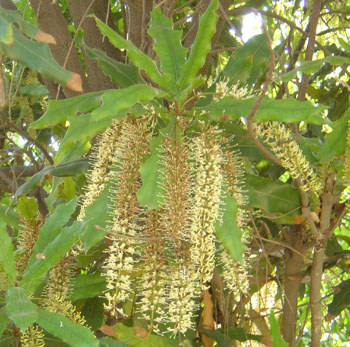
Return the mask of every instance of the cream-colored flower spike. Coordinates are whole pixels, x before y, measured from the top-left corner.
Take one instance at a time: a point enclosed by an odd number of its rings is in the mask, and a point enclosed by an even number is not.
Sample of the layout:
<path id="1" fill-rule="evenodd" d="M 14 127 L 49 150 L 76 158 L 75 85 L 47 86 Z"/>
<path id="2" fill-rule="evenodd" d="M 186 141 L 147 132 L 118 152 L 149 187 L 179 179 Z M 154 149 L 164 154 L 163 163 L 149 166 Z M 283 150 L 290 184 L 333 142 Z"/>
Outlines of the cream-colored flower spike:
<path id="1" fill-rule="evenodd" d="M 21 346 L 26 347 L 32 347 L 34 346 L 39 347 L 43 347 L 45 346 L 43 329 L 41 329 L 37 326 L 32 325 L 30 326 L 29 326 L 21 337 L 20 340 L 21 342 Z"/>
<path id="2" fill-rule="evenodd" d="M 272 122 L 267 122 L 265 128 L 261 125 L 256 125 L 255 127 L 257 135 L 261 137 L 265 137 L 264 142 L 268 144 L 275 155 L 281 160 L 283 167 L 289 171 L 293 179 L 299 179 L 301 184 L 300 189 L 318 195 L 322 189 L 323 186 L 320 178 L 305 156 L 295 140 L 292 133 L 284 124 Z"/>
<path id="3" fill-rule="evenodd" d="M 190 252 L 192 261 L 197 270 L 201 290 L 206 289 L 207 283 L 211 281 L 215 264 L 216 243 L 215 228 L 215 223 L 220 217 L 220 202 L 223 179 L 221 168 L 224 159 L 220 144 L 217 138 L 217 129 L 210 128 L 203 131 L 199 136 L 194 138 L 191 147 L 192 172 L 194 176 L 193 183 L 193 197 L 191 203 L 191 210 L 190 214 L 191 222 L 190 228 L 191 246 Z"/>
<path id="4" fill-rule="evenodd" d="M 123 309 L 118 306 L 118 304 L 125 302 L 132 290 L 132 273 L 138 261 L 140 250 L 140 240 L 136 237 L 141 227 L 136 223 L 142 216 L 143 210 L 140 206 L 137 199 L 137 192 L 140 187 L 140 173 L 139 171 L 142 159 L 148 152 L 149 141 L 151 136 L 150 126 L 145 119 L 135 119 L 131 117 L 127 117 L 119 137 L 119 145 L 114 154 L 113 160 L 116 169 L 116 173 L 113 177 L 115 184 L 113 189 L 111 189 L 111 202 L 110 211 L 112 219 L 112 223 L 109 236 L 111 244 L 107 250 L 108 258 L 104 266 L 108 292 L 105 294 L 108 302 L 104 307 L 114 315 L 118 313 L 124 315 Z"/>

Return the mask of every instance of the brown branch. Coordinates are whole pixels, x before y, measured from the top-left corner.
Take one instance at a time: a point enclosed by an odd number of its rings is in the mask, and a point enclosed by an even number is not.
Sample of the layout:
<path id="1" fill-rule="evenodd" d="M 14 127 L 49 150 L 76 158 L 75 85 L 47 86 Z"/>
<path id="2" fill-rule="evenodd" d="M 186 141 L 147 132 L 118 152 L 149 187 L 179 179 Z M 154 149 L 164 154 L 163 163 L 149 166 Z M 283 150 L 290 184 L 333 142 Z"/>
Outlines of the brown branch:
<path id="1" fill-rule="evenodd" d="M 25 138 L 34 145 L 41 150 L 43 154 L 52 166 L 54 164 L 53 160 L 46 150 L 41 144 L 41 143 L 36 140 L 23 130 L 10 121 L 5 114 L 1 111 L 0 112 L 0 116 L 8 126 L 14 130 L 20 135 L 24 138 Z"/>

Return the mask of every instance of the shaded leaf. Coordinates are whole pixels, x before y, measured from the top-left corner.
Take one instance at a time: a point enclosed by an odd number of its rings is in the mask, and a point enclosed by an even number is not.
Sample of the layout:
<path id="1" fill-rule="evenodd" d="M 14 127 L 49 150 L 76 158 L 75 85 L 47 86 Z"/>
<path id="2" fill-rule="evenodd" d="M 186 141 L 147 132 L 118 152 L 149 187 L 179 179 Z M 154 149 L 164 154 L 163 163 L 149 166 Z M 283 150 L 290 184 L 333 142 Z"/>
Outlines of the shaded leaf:
<path id="1" fill-rule="evenodd" d="M 341 311 L 345 309 L 350 307 L 350 280 L 345 280 L 336 287 L 336 293 L 334 294 L 332 302 L 328 305 L 328 311 L 331 315 L 335 316 L 339 315 Z"/>
<path id="2" fill-rule="evenodd" d="M 326 134 L 324 140 L 324 144 L 319 152 L 318 150 L 317 159 L 323 162 L 327 162 L 333 159 L 335 154 L 339 156 L 345 152 L 346 144 L 346 139 L 348 127 L 348 122 L 350 118 L 350 112 L 347 112 L 344 116 L 339 119 L 332 124 L 332 132 Z"/>
<path id="3" fill-rule="evenodd" d="M 82 315 L 86 320 L 87 325 L 94 331 L 100 328 L 102 325 L 105 319 L 104 310 L 104 304 L 106 303 L 106 299 L 100 298 L 101 297 L 96 297 L 94 298 L 88 298 L 85 303 L 81 311 Z M 100 295 L 102 292 L 101 290 Z"/>
<path id="4" fill-rule="evenodd" d="M 0 219 L 0 263 L 3 269 L 7 274 L 12 284 L 16 283 L 17 274 L 14 255 L 14 248 L 6 229 L 6 225 L 3 219 Z"/>
<path id="5" fill-rule="evenodd" d="M 162 174 L 161 173 L 161 162 L 160 164 L 162 143 L 165 135 L 161 134 L 151 139 L 150 144 L 150 155 L 141 165 L 140 170 L 142 185 L 137 193 L 137 197 L 139 202 L 142 206 L 146 206 L 150 209 L 156 209 L 161 207 L 164 202 L 163 191 L 160 184 Z"/>
<path id="6" fill-rule="evenodd" d="M 13 32 L 11 23 L 9 23 L 2 15 L 2 11 L 4 10 L 0 8 L 0 42 L 5 43 L 3 44 L 9 45 L 13 43 Z"/>
<path id="7" fill-rule="evenodd" d="M 73 292 L 71 296 L 71 300 L 74 301 L 86 298 L 92 298 L 98 296 L 106 290 L 106 277 L 102 275 L 101 271 L 93 274 L 81 274 L 77 276 L 74 282 Z"/>
<path id="8" fill-rule="evenodd" d="M 213 339 L 217 342 L 220 347 L 229 347 L 233 345 L 235 340 L 242 342 L 252 340 L 260 342 L 262 338 L 262 335 L 249 334 L 246 330 L 242 328 L 232 327 L 228 327 L 227 332 L 222 328 L 214 330 L 205 329 L 201 330 L 204 334 Z"/>
<path id="9" fill-rule="evenodd" d="M 183 90 L 192 83 L 192 81 L 196 76 L 200 68 L 204 65 L 207 55 L 211 48 L 211 40 L 216 31 L 216 27 L 217 19 L 216 11 L 218 7 L 218 0 L 212 0 L 206 10 L 204 14 L 201 16 L 195 40 L 191 47 L 189 57 L 185 64 L 182 66 L 181 73 L 181 77 L 179 83 L 179 91 Z"/>
<path id="10" fill-rule="evenodd" d="M 172 20 L 164 15 L 159 7 L 151 12 L 151 18 L 150 27 L 148 32 L 154 41 L 154 50 L 159 58 L 161 70 L 164 74 L 167 80 L 167 84 L 171 90 L 176 90 L 176 83 L 180 78 L 181 68 L 186 60 L 187 49 L 183 47 L 181 43 L 182 33 L 181 31 L 174 30 Z"/>
<path id="11" fill-rule="evenodd" d="M 19 287 L 9 287 L 6 298 L 6 310 L 9 318 L 13 320 L 16 325 L 24 332 L 28 326 L 32 325 L 36 321 L 37 315 L 37 310 L 36 305 L 31 302 L 27 296 L 24 289 Z"/>
<path id="12" fill-rule="evenodd" d="M 58 263 L 61 259 L 72 247 L 83 230 L 84 224 L 80 222 L 75 222 L 69 227 L 63 228 L 57 237 L 53 241 L 48 244 L 40 254 L 40 257 L 34 254 L 33 255 L 21 281 L 21 285 L 26 289 L 28 293 L 33 293 L 36 288 L 44 278 L 46 274 L 51 268 L 53 266 Z"/>
<path id="13" fill-rule="evenodd" d="M 278 219 L 280 222 L 293 224 L 293 216 L 299 216 L 301 212 L 300 210 L 301 204 L 299 192 L 297 188 L 285 183 L 279 181 L 275 181 L 255 175 L 246 174 L 246 185 L 249 197 L 249 205 L 253 207 L 261 209 L 267 216 L 275 221 Z M 283 219 L 279 218 L 283 215 Z"/>
<path id="14" fill-rule="evenodd" d="M 0 336 L 2 335 L 9 321 L 9 318 L 5 309 L 5 307 L 2 307 L 0 310 Z"/>
<path id="15" fill-rule="evenodd" d="M 90 248 L 100 241 L 105 237 L 105 232 L 101 230 L 96 229 L 96 225 L 102 228 L 107 228 L 107 222 L 109 219 L 108 207 L 110 202 L 110 197 L 109 193 L 111 184 L 107 184 L 106 188 L 104 190 L 98 198 L 90 205 L 86 208 L 85 212 L 85 216 L 84 220 L 86 224 L 86 228 L 81 238 L 84 244 L 84 251 L 88 252 Z"/>
<path id="16" fill-rule="evenodd" d="M 237 213 L 238 208 L 238 204 L 236 200 L 232 197 L 225 191 L 224 197 L 222 199 L 223 204 L 222 209 L 223 211 L 222 220 L 216 222 L 215 227 L 217 236 L 233 259 L 238 261 L 242 259 L 242 255 L 245 247 L 241 241 L 241 237 L 242 233 L 236 222 L 235 218 Z"/>
<path id="17" fill-rule="evenodd" d="M 79 159 L 60 164 L 56 166 L 47 166 L 40 171 L 34 175 L 21 186 L 16 192 L 13 197 L 13 201 L 19 196 L 29 193 L 37 187 L 40 186 L 46 174 L 51 174 L 52 176 L 65 177 L 76 175 L 84 172 L 88 169 L 89 165 L 88 157 Z"/>
<path id="18" fill-rule="evenodd" d="M 122 49 L 126 49 L 128 53 L 128 56 L 135 66 L 140 69 L 145 71 L 148 76 L 155 82 L 164 89 L 167 90 L 166 81 L 160 73 L 154 60 L 153 60 L 136 47 L 130 40 L 126 40 L 107 25 L 105 24 L 96 17 L 95 18 L 98 27 L 103 35 L 107 36 L 110 42 L 117 48 Z"/>
<path id="19" fill-rule="evenodd" d="M 89 329 L 80 325 L 74 323 L 64 316 L 60 314 L 41 310 L 39 310 L 38 313 L 37 323 L 45 330 L 57 337 L 68 344 L 73 347 L 79 346 L 84 347 L 96 347 L 99 345 L 97 340 Z"/>
<path id="20" fill-rule="evenodd" d="M 270 325 L 271 329 L 271 337 L 275 346 L 284 347 L 288 347 L 288 343 L 284 341 L 282 337 L 281 336 L 280 329 L 276 320 L 273 312 L 271 312 L 269 320 Z"/>
<path id="21" fill-rule="evenodd" d="M 126 347 L 130 346 L 130 345 L 118 340 L 116 340 L 112 338 L 106 337 L 101 338 L 103 339 L 99 339 L 99 341 L 100 347 Z"/>
<path id="22" fill-rule="evenodd" d="M 313 104 L 308 101 L 301 102 L 292 98 L 279 100 L 264 98 L 264 99 L 256 114 L 255 119 L 256 122 L 274 121 L 282 121 L 288 123 L 293 123 L 303 121 L 312 124 L 323 124 L 325 121 L 321 114 L 327 107 L 323 105 L 314 106 Z M 203 107 L 195 107 L 195 110 L 208 113 L 213 120 L 220 120 L 221 117 L 229 115 L 232 120 L 238 119 L 241 117 L 248 117 L 250 112 L 254 105 L 257 97 L 239 100 L 228 97 L 225 97 L 217 102 L 213 102 Z"/>
<path id="23" fill-rule="evenodd" d="M 96 48 L 91 48 L 87 46 L 83 40 L 79 41 L 79 43 L 84 49 L 88 57 L 92 59 L 96 59 L 100 68 L 101 68 L 104 73 L 110 76 L 113 82 L 117 84 L 121 88 L 125 88 L 135 84 L 140 84 L 145 83 L 140 76 L 138 70 L 135 66 L 128 64 L 124 64 L 113 59 L 107 56 L 107 54 L 101 50 Z"/>

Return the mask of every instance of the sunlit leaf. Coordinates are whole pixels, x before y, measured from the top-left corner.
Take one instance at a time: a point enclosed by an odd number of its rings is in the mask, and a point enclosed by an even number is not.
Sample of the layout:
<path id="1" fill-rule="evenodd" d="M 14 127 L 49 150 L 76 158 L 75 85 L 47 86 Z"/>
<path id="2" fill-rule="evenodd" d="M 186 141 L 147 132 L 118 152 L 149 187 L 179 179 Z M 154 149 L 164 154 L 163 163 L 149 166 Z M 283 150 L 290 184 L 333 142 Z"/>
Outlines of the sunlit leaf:
<path id="1" fill-rule="evenodd" d="M 33 219 L 37 216 L 38 208 L 38 204 L 35 198 L 31 197 L 29 198 L 25 196 L 23 196 L 18 199 L 17 210 L 20 214 L 23 217 L 27 219 Z"/>
<path id="2" fill-rule="evenodd" d="M 24 332 L 27 327 L 34 323 L 37 317 L 37 309 L 36 305 L 31 302 L 27 296 L 25 290 L 19 287 L 9 287 L 6 298 L 6 310 L 9 318 L 13 320 L 16 325 Z"/>
<path id="3" fill-rule="evenodd" d="M 255 119 L 256 122 L 274 121 L 280 121 L 288 123 L 294 123 L 302 121 L 312 124 L 321 124 L 326 123 L 321 113 L 328 108 L 323 105 L 314 106 L 313 104 L 307 101 L 301 102 L 292 98 L 277 100 L 265 98 L 264 99 L 256 114 Z M 248 117 L 256 101 L 255 97 L 239 100 L 228 97 L 225 97 L 217 102 L 212 102 L 205 106 L 195 108 L 199 113 L 204 112 L 208 113 L 213 120 L 225 119 L 228 115 L 232 121 L 243 117 Z"/>
<path id="4" fill-rule="evenodd" d="M 180 79 L 181 68 L 186 60 L 187 49 L 184 48 L 181 43 L 182 32 L 174 30 L 172 20 L 164 15 L 159 6 L 151 12 L 151 19 L 149 33 L 155 42 L 154 46 L 154 50 L 159 58 L 161 70 L 166 78 L 169 89 L 174 90 L 176 89 L 176 82 Z"/>
<path id="5" fill-rule="evenodd" d="M 192 81 L 196 76 L 200 68 L 204 65 L 207 55 L 211 48 L 211 40 L 216 31 L 216 27 L 217 19 L 216 11 L 218 7 L 218 0 L 212 0 L 206 10 L 204 14 L 201 16 L 195 40 L 191 47 L 189 57 L 185 64 L 182 67 L 181 72 L 181 76 L 179 84 L 179 90 L 182 90 L 192 83 Z"/>
<path id="6" fill-rule="evenodd" d="M 288 343 L 284 341 L 282 337 L 281 336 L 280 329 L 274 315 L 273 310 L 270 315 L 269 321 L 271 329 L 271 337 L 275 346 L 284 347 L 288 347 Z"/>

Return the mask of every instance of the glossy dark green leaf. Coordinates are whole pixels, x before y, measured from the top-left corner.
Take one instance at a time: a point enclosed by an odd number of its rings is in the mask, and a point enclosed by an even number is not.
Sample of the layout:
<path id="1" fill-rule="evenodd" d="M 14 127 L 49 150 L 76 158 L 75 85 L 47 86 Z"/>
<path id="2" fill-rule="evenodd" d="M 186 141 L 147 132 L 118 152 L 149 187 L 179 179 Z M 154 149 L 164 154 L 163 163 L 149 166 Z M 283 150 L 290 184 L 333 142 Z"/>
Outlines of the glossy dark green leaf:
<path id="1" fill-rule="evenodd" d="M 0 263 L 3 269 L 7 274 L 12 284 L 16 283 L 17 274 L 14 255 L 14 248 L 12 243 L 7 231 L 5 221 L 2 219 L 0 219 Z"/>
<path id="2" fill-rule="evenodd" d="M 247 174 L 246 177 L 246 188 L 248 192 L 250 206 L 261 209 L 266 215 L 274 221 L 278 219 L 281 222 L 293 224 L 293 217 L 300 216 L 301 210 L 300 212 L 301 204 L 300 197 L 298 189 L 288 184 L 279 181 L 275 181 L 255 175 Z"/>
<path id="3" fill-rule="evenodd" d="M 345 280 L 337 286 L 337 290 L 336 290 L 332 301 L 328 306 L 328 311 L 331 315 L 336 316 L 338 316 L 342 310 L 343 310 L 350 307 L 350 280 Z"/>
<path id="4" fill-rule="evenodd" d="M 110 76 L 113 82 L 121 88 L 125 88 L 135 84 L 140 84 L 145 83 L 140 76 L 138 70 L 135 66 L 128 64 L 124 64 L 113 59 L 106 55 L 106 53 L 96 48 L 91 48 L 86 45 L 83 41 L 78 42 L 84 49 L 88 57 L 92 59 L 96 59 L 100 68 L 101 68 L 104 73 Z"/>
<path id="5" fill-rule="evenodd" d="M 288 123 L 293 123 L 303 121 L 312 124 L 321 124 L 326 123 L 321 113 L 328 108 L 323 105 L 314 106 L 311 102 L 306 101 L 302 102 L 296 100 L 292 98 L 278 100 L 265 98 L 258 110 L 255 117 L 255 122 L 276 121 L 280 121 Z M 229 115 L 232 120 L 238 119 L 241 117 L 248 117 L 250 112 L 254 106 L 256 99 L 255 97 L 239 100 L 228 97 L 225 97 L 217 102 L 213 102 L 203 107 L 196 107 L 195 110 L 208 113 L 213 120 L 218 120 L 223 116 Z"/>
<path id="6" fill-rule="evenodd" d="M 45 221 L 44 225 L 40 228 L 39 235 L 38 239 L 33 249 L 33 256 L 29 261 L 28 266 L 32 265 L 36 260 L 36 255 L 41 254 L 48 245 L 58 236 L 60 232 L 62 227 L 66 224 L 71 216 L 75 210 L 77 202 L 77 199 L 73 199 L 66 204 L 59 204 L 54 211 Z"/>
<path id="7" fill-rule="evenodd" d="M 61 314 L 40 310 L 39 309 L 38 314 L 37 323 L 45 330 L 57 337 L 68 344 L 73 347 L 79 346 L 84 347 L 98 347 L 99 345 L 98 341 L 93 334 L 90 329 L 74 323 L 70 320 Z"/>
<path id="8" fill-rule="evenodd" d="M 61 259 L 71 248 L 77 240 L 83 230 L 84 224 L 80 222 L 74 222 L 71 226 L 63 228 L 56 238 L 46 246 L 40 254 L 33 255 L 27 268 L 23 276 L 21 283 L 22 287 L 26 289 L 28 293 L 33 293 L 34 291 L 44 278 L 47 273 L 51 268 L 53 266 L 58 263 Z"/>
<path id="9" fill-rule="evenodd" d="M 10 287 L 7 292 L 6 301 L 6 310 L 9 318 L 13 320 L 16 326 L 20 328 L 23 333 L 26 329 L 26 328 L 35 322 L 37 317 L 37 309 L 36 305 L 31 302 L 26 293 L 24 289 L 20 287 Z"/>
<path id="10" fill-rule="evenodd" d="M 346 144 L 346 139 L 348 127 L 348 122 L 350 118 L 350 112 L 347 112 L 345 115 L 336 121 L 331 125 L 333 130 L 329 133 L 325 135 L 323 148 L 317 153 L 317 159 L 323 162 L 327 162 L 333 159 L 335 155 L 340 156 L 345 152 Z"/>
<path id="11" fill-rule="evenodd" d="M 29 197 L 23 196 L 18 199 L 17 210 L 23 218 L 28 219 L 33 219 L 37 216 L 38 208 L 38 204 L 35 198 L 33 197 Z"/>
<path id="12" fill-rule="evenodd" d="M 149 33 L 154 41 L 154 50 L 159 58 L 161 70 L 166 78 L 169 89 L 176 90 L 176 83 L 180 80 L 181 67 L 185 64 L 187 51 L 181 44 L 182 32 L 173 29 L 173 25 L 172 20 L 164 15 L 159 7 L 151 12 L 151 19 Z"/>
<path id="13" fill-rule="evenodd" d="M 163 77 L 160 73 L 154 60 L 153 60 L 136 47 L 130 40 L 127 40 L 114 31 L 107 25 L 105 24 L 96 17 L 95 18 L 98 27 L 103 35 L 107 36 L 111 43 L 116 47 L 120 49 L 126 49 L 128 53 L 128 56 L 135 66 L 141 70 L 144 70 L 149 77 L 160 86 L 166 90 L 167 89 L 166 82 Z"/>
<path id="14" fill-rule="evenodd" d="M 137 193 L 138 200 L 141 205 L 149 208 L 150 209 L 155 209 L 159 208 L 163 205 L 164 201 L 164 194 L 160 184 L 162 175 L 161 170 L 161 155 L 162 141 L 164 140 L 164 136 L 165 135 L 161 134 L 156 137 L 152 138 L 150 145 L 150 155 L 141 165 L 140 170 L 142 185 Z"/>
<path id="15" fill-rule="evenodd" d="M 214 330 L 205 329 L 201 330 L 205 335 L 211 338 L 217 342 L 220 347 L 229 347 L 233 345 L 235 340 L 242 342 L 252 340 L 260 342 L 263 336 L 259 335 L 249 334 L 246 330 L 242 328 L 232 327 L 228 327 L 228 330 L 221 328 Z"/>
<path id="16" fill-rule="evenodd" d="M 238 208 L 238 204 L 236 200 L 232 197 L 225 191 L 222 200 L 223 203 L 222 208 L 222 220 L 215 223 L 215 227 L 216 231 L 216 235 L 233 259 L 240 261 L 245 248 L 241 240 L 242 233 L 236 222 L 235 218 L 237 213 Z"/>
<path id="17" fill-rule="evenodd" d="M 328 56 L 324 58 L 317 60 L 307 61 L 301 62 L 300 66 L 296 68 L 281 76 L 281 79 L 286 82 L 291 80 L 292 79 L 296 76 L 297 72 L 305 73 L 309 74 L 317 72 L 325 62 L 335 66 L 338 65 L 349 64 L 350 60 L 349 58 L 340 56 Z"/>
<path id="18" fill-rule="evenodd" d="M 98 296 L 106 290 L 106 277 L 102 275 L 101 271 L 93 274 L 81 274 L 77 277 L 74 282 L 73 292 L 71 296 L 71 300 L 74 301 L 86 298 L 92 298 Z"/>
<path id="19" fill-rule="evenodd" d="M 100 297 L 96 297 L 94 298 L 89 298 L 86 300 L 81 312 L 85 319 L 88 326 L 94 331 L 99 329 L 103 324 L 105 320 L 104 307 L 104 303 L 105 305 L 107 300 Z M 99 292 L 103 294 L 103 291 Z"/>
<path id="20" fill-rule="evenodd" d="M 0 46 L 4 53 L 11 59 L 18 61 L 31 68 L 38 71 L 47 77 L 57 82 L 68 86 L 73 80 L 73 73 L 64 69 L 55 61 L 47 44 L 30 40 L 23 36 L 17 28 L 13 28 L 13 43 L 9 45 L 0 42 Z M 77 90 L 81 90 L 81 80 L 80 82 L 80 86 L 71 89 Z"/>
<path id="21" fill-rule="evenodd" d="M 96 225 L 102 228 L 107 228 L 107 222 L 109 219 L 108 207 L 110 203 L 109 191 L 112 184 L 108 184 L 100 196 L 90 205 L 86 208 L 84 221 L 86 224 L 86 228 L 81 238 L 84 244 L 84 251 L 88 252 L 90 248 L 100 241 L 105 237 L 105 232 L 101 230 L 96 229 Z"/>
<path id="22" fill-rule="evenodd" d="M 216 31 L 217 16 L 216 11 L 218 7 L 218 0 L 212 0 L 206 10 L 204 14 L 201 16 L 195 40 L 190 49 L 189 57 L 185 64 L 182 67 L 181 72 L 181 76 L 179 84 L 179 91 L 183 90 L 192 83 L 192 81 L 196 76 L 201 67 L 204 65 L 207 55 L 211 48 L 211 40 Z"/>
<path id="23" fill-rule="evenodd" d="M 284 347 L 288 347 L 288 343 L 281 337 L 280 328 L 276 320 L 273 312 L 271 312 L 269 320 L 271 331 L 271 337 L 275 346 Z"/>

